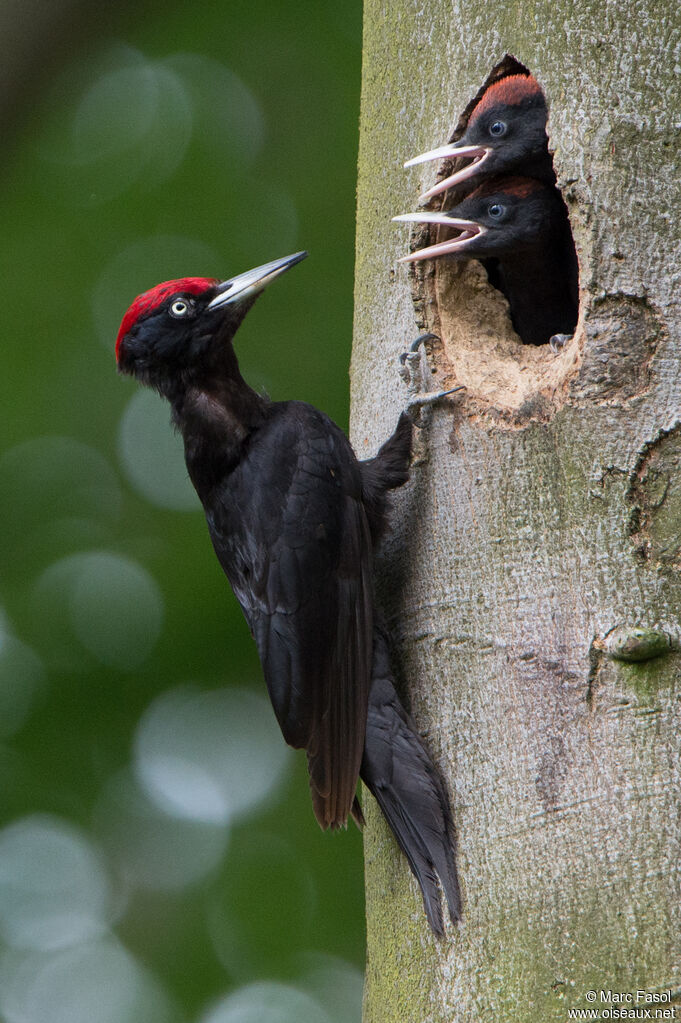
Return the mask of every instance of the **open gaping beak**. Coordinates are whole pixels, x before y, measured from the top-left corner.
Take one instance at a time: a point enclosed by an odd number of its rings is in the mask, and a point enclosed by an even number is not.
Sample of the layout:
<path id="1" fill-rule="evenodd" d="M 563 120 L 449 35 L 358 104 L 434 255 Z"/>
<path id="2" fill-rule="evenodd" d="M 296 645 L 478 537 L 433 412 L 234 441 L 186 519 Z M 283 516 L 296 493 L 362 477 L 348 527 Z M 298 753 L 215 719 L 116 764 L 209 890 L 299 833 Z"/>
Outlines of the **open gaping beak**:
<path id="1" fill-rule="evenodd" d="M 221 283 L 217 287 L 217 293 L 207 306 L 207 310 L 214 310 L 230 304 L 239 302 L 263 290 L 270 282 L 309 255 L 305 250 L 292 255 L 278 259 L 255 268 Z"/>
<path id="2" fill-rule="evenodd" d="M 437 224 L 461 231 L 461 233 L 453 239 L 420 249 L 401 258 L 399 262 L 412 262 L 443 255 L 465 253 L 466 247 L 474 240 L 486 233 L 487 229 L 475 221 L 466 220 L 452 217 L 445 213 L 431 213 L 423 212 L 406 214 L 393 217 L 393 221 L 412 223 L 428 223 Z"/>
<path id="3" fill-rule="evenodd" d="M 462 145 L 458 143 L 450 143 L 420 155 L 406 162 L 403 166 L 408 167 L 437 159 L 472 158 L 472 162 L 441 181 L 419 197 L 419 201 L 423 202 L 468 179 L 478 173 L 481 167 L 492 151 L 490 147 L 471 145 Z"/>

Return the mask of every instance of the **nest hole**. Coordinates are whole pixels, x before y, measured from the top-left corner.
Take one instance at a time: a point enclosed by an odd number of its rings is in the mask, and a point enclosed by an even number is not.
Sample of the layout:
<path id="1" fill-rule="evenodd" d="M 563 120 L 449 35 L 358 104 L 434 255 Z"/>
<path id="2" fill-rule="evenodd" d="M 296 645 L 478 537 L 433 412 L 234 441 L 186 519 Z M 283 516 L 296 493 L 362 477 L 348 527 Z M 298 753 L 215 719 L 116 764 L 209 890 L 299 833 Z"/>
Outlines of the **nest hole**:
<path id="1" fill-rule="evenodd" d="M 410 277 L 419 326 L 440 339 L 430 344 L 430 361 L 445 385 L 464 384 L 470 399 L 479 406 L 491 406 L 511 423 L 552 416 L 580 362 L 579 269 L 567 208 L 556 183 L 552 154 L 548 151 L 552 180 L 541 185 L 554 191 L 557 222 L 564 217 L 563 243 L 546 254 L 551 264 L 542 268 L 542 255 L 533 261 L 519 251 L 515 266 L 506 258 L 450 258 L 446 256 L 410 263 Z M 508 54 L 494 68 L 464 110 L 449 140 L 454 143 L 465 135 L 471 115 L 490 86 L 512 75 L 531 76 L 530 69 Z M 475 176 L 431 198 L 421 209 L 444 213 L 470 199 L 482 183 Z M 417 224 L 410 234 L 410 252 L 457 237 L 451 228 L 433 224 Z M 470 159 L 445 158 L 440 164 L 437 178 L 439 182 L 470 163 Z M 499 179 L 486 179 L 485 188 L 490 188 Z M 525 286 L 522 280 L 524 259 L 527 272 Z M 516 168 L 508 174 L 517 177 L 523 172 Z"/>

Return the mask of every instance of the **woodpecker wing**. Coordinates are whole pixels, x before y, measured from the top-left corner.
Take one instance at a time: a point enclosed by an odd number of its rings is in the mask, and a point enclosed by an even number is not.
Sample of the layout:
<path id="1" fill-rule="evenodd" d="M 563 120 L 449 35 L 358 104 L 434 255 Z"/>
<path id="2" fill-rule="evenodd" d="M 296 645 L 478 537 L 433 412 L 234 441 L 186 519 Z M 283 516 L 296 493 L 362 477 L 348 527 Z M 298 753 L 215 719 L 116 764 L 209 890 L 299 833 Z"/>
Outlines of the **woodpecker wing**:
<path id="1" fill-rule="evenodd" d="M 314 810 L 322 828 L 344 825 L 353 801 L 364 744 L 372 652 L 372 608 L 371 541 L 366 512 L 362 503 L 359 465 L 345 436 L 326 416 L 302 402 L 273 404 L 266 422 L 250 436 L 240 461 L 205 505 L 213 545 L 254 634 L 273 707 L 287 743 L 307 749 Z"/>

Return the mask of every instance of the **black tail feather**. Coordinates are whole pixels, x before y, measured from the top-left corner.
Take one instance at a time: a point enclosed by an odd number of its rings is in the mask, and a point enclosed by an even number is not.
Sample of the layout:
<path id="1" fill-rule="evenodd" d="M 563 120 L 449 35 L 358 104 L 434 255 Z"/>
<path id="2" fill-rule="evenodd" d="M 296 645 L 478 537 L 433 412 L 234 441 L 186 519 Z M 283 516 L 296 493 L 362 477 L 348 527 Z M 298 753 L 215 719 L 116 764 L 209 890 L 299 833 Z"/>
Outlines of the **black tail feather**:
<path id="1" fill-rule="evenodd" d="M 374 643 L 374 669 L 370 694 L 365 745 L 360 776 L 376 799 L 421 888 L 426 915 L 433 932 L 441 937 L 444 931 L 439 881 L 444 891 L 451 919 L 455 923 L 461 918 L 461 900 L 455 862 L 455 837 L 449 802 L 444 784 L 416 731 L 415 726 L 400 703 L 392 681 L 387 644 L 382 633 L 376 629 Z"/>

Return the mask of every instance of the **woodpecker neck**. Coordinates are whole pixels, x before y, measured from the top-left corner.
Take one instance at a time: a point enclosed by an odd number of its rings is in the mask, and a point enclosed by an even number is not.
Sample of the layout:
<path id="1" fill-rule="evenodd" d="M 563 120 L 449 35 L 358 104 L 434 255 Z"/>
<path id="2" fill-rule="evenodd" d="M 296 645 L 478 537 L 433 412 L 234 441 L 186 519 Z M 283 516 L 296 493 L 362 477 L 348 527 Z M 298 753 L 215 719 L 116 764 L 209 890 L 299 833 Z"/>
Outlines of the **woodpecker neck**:
<path id="1" fill-rule="evenodd" d="M 240 460 L 244 444 L 252 432 L 260 426 L 266 417 L 269 401 L 256 393 L 242 378 L 237 366 L 236 374 L 228 378 L 212 379 L 204 384 L 194 383 L 171 402 L 173 421 L 183 436 L 186 462 L 190 477 L 200 497 L 221 480 Z"/>

